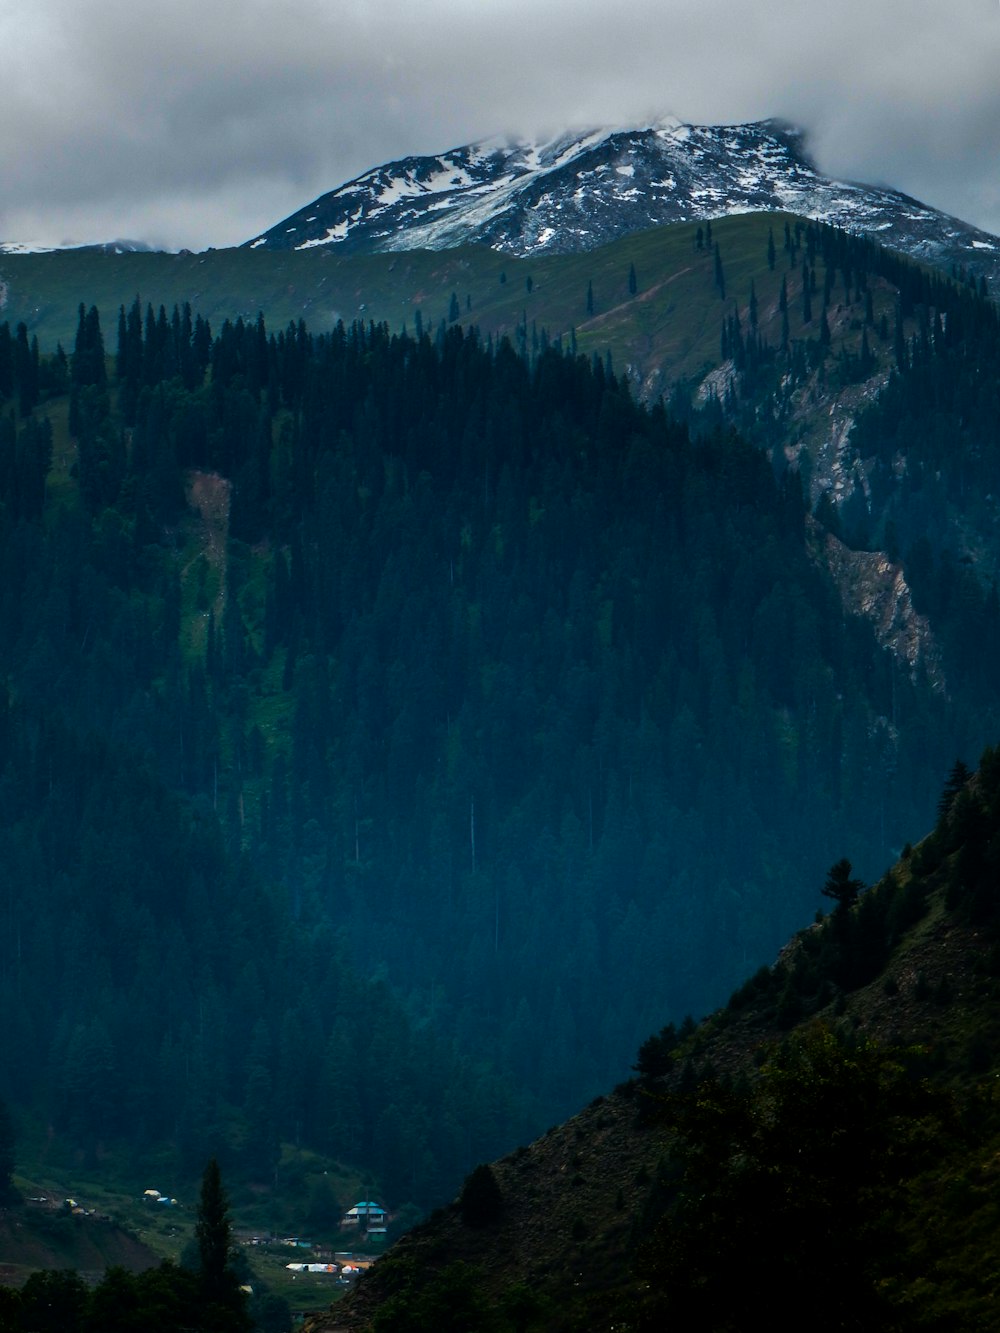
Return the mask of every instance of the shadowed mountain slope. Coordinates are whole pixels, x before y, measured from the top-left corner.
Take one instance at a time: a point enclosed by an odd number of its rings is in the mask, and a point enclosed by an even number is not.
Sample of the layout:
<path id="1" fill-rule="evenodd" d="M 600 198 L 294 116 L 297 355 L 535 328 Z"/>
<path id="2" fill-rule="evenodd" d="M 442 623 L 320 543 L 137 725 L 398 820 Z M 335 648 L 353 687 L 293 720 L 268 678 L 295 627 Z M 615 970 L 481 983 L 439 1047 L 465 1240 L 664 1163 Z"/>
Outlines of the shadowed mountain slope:
<path id="1" fill-rule="evenodd" d="M 402 1239 L 346 1302 L 308 1324 L 309 1332 L 473 1327 L 484 1330 L 645 1330 L 672 1326 L 727 1331 L 768 1310 L 775 1327 L 874 1327 L 897 1330 L 994 1328 L 993 1277 L 999 1230 L 993 1198 L 1000 1123 L 994 1088 L 1000 1063 L 997 997 L 1000 992 L 1000 760 L 989 750 L 974 780 L 957 769 L 943 794 L 938 828 L 852 906 L 850 893 L 824 920 L 801 933 L 720 1010 L 690 1032 L 668 1027 L 641 1046 L 635 1078 L 530 1145 L 471 1176 L 460 1198 Z M 487 1171 L 496 1185 L 491 1197 L 476 1183 Z"/>

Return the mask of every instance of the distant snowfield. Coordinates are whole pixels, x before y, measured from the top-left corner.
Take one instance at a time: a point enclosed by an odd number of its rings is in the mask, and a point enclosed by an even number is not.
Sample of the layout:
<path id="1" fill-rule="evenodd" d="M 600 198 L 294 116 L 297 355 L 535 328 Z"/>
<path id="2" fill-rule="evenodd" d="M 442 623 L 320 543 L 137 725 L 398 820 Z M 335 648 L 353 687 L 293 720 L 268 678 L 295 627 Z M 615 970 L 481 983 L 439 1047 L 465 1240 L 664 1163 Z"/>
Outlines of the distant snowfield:
<path id="1" fill-rule="evenodd" d="M 0 254 L 29 254 L 50 253 L 60 248 L 33 242 L 9 242 L 0 244 Z"/>
<path id="2" fill-rule="evenodd" d="M 145 243 L 126 240 L 115 240 L 108 242 L 93 242 L 71 243 L 60 246 L 56 246 L 28 241 L 20 241 L 0 242 L 0 254 L 15 255 L 42 254 L 90 249 L 99 250 L 109 254 L 146 253 L 152 252 L 153 248 Z"/>

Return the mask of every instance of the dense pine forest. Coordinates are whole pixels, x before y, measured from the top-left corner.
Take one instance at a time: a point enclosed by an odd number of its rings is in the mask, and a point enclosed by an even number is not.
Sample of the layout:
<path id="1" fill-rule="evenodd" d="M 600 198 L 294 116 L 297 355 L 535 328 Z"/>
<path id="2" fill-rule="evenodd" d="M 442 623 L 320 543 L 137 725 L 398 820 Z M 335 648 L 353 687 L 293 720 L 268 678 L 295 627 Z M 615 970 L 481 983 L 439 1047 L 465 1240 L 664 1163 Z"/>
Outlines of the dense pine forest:
<path id="1" fill-rule="evenodd" d="M 947 689 L 880 648 L 867 621 L 842 613 L 798 479 L 727 428 L 699 431 L 637 401 L 607 365 L 543 346 L 529 356 L 455 326 L 415 337 L 379 326 L 268 330 L 263 319 L 211 328 L 187 308 L 155 312 L 136 299 L 106 343 L 101 312 L 82 307 L 74 349 L 42 355 L 27 328 L 0 326 L 0 848 L 5 874 L 0 989 L 11 1057 L 0 1071 L 0 1097 L 93 1157 L 169 1142 L 189 1173 L 210 1153 L 254 1179 L 271 1180 L 279 1142 L 301 1142 L 372 1173 L 394 1204 L 439 1202 L 470 1166 L 525 1138 L 618 1078 L 647 1032 L 713 1005 L 814 912 L 824 871 L 849 842 L 861 875 L 872 878 L 927 815 L 956 754 L 976 754 L 995 728 L 996 686 L 976 661 L 997 633 L 996 598 L 967 565 L 956 575 L 930 529 L 894 518 L 920 595 L 950 651 Z M 957 316 L 927 304 L 927 339 L 901 351 L 891 391 L 866 424 L 889 460 L 911 398 L 989 354 L 978 324 L 959 341 Z M 963 427 L 991 458 L 986 399 Z M 950 568 L 975 625 L 962 621 L 941 582 Z M 939 483 L 960 490 L 971 478 L 958 467 Z"/>

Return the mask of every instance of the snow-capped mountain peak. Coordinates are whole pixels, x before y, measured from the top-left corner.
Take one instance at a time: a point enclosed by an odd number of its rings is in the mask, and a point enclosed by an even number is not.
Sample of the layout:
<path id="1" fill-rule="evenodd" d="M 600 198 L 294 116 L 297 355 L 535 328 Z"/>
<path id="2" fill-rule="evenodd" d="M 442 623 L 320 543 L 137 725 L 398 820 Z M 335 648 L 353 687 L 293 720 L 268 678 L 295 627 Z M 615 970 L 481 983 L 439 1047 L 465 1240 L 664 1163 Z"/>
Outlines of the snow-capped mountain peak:
<path id="1" fill-rule="evenodd" d="M 956 259 L 976 271 L 1000 277 L 1000 241 L 897 192 L 823 177 L 809 156 L 802 130 L 776 120 L 724 126 L 698 126 L 668 117 L 642 127 L 607 127 L 562 133 L 549 138 L 489 139 L 428 157 L 411 157 L 380 166 L 345 184 L 246 243 L 253 248 L 298 249 L 328 246 L 351 252 L 450 248 L 474 242 L 516 255 L 587 250 L 628 233 L 661 224 L 753 211 L 789 211 L 869 234 L 916 257 L 934 262 Z"/>

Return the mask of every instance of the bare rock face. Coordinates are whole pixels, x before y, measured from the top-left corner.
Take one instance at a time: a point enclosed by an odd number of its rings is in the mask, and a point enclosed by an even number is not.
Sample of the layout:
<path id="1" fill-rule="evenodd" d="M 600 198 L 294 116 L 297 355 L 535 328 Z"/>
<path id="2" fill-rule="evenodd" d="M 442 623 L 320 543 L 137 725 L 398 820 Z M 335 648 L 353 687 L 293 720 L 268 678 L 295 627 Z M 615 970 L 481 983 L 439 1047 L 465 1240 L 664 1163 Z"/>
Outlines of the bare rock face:
<path id="1" fill-rule="evenodd" d="M 940 653 L 927 619 L 914 609 L 910 590 L 900 565 L 892 562 L 883 551 L 851 550 L 830 533 L 823 536 L 822 557 L 837 585 L 845 611 L 865 617 L 873 625 L 878 643 L 891 650 L 899 662 L 907 667 L 912 676 L 922 669 L 936 689 L 943 690 L 945 686 Z"/>

